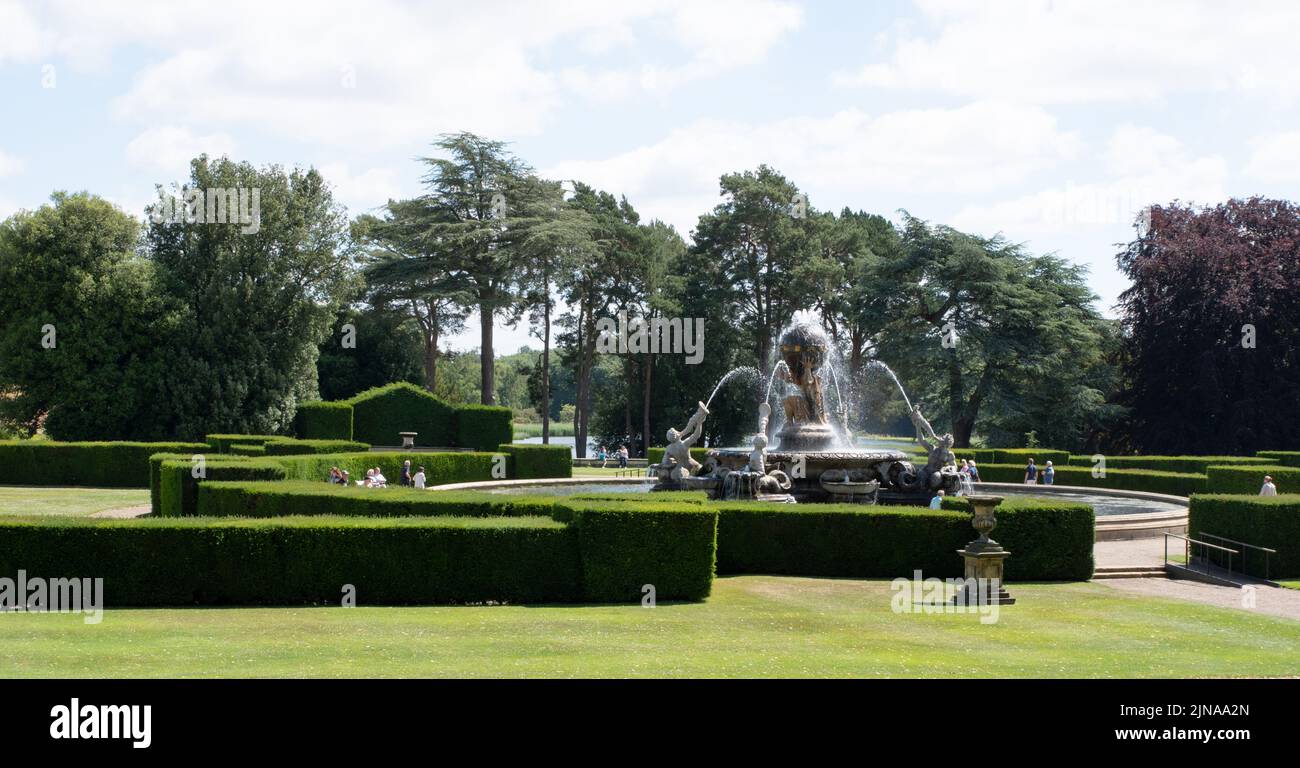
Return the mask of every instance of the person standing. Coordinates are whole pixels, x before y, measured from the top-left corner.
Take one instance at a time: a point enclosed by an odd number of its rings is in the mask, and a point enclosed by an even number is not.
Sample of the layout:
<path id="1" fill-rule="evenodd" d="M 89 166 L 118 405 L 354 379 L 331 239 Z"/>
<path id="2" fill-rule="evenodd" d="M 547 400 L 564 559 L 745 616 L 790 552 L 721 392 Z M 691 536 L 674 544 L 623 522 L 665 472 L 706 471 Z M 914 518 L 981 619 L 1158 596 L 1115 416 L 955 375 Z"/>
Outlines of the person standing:
<path id="1" fill-rule="evenodd" d="M 931 500 L 929 506 L 930 510 L 941 510 L 943 497 L 945 496 L 945 491 L 941 489 L 937 491 L 935 496 Z"/>
<path id="2" fill-rule="evenodd" d="M 1054 482 L 1054 469 L 1052 460 L 1048 460 L 1042 473 L 1043 477 L 1043 483 L 1046 485 L 1052 485 Z"/>
<path id="3" fill-rule="evenodd" d="M 624 444 L 619 446 L 618 455 L 619 468 L 628 468 L 629 452 L 627 446 Z"/>
<path id="4" fill-rule="evenodd" d="M 975 459 L 970 459 L 968 467 L 972 482 L 979 483 L 980 479 L 977 465 Z"/>
<path id="5" fill-rule="evenodd" d="M 399 480 L 400 486 L 409 487 L 413 485 L 411 470 L 411 460 L 405 460 L 402 467 Z"/>
<path id="6" fill-rule="evenodd" d="M 1032 457 L 1028 459 L 1028 463 L 1026 467 L 1024 479 L 1024 484 L 1036 484 L 1038 469 L 1033 458 Z"/>
<path id="7" fill-rule="evenodd" d="M 1278 492 L 1271 476 L 1264 476 L 1264 482 L 1259 493 L 1260 496 L 1277 496 Z"/>
<path id="8" fill-rule="evenodd" d="M 419 466 L 417 471 L 413 478 L 414 487 L 417 489 L 424 489 L 426 486 L 426 478 L 424 466 Z"/>

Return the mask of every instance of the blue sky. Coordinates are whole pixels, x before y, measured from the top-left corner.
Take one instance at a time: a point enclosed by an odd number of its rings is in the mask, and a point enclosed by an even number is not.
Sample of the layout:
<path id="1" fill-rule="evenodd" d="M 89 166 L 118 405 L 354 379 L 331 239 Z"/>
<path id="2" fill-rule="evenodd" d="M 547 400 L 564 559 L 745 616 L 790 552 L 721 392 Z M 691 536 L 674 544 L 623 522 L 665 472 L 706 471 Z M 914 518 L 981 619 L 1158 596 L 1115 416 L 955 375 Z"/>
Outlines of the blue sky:
<path id="1" fill-rule="evenodd" d="M 87 189 L 139 215 L 158 184 L 181 181 L 189 158 L 201 151 L 257 162 L 319 167 L 354 214 L 419 190 L 419 157 L 438 133 L 465 129 L 512 142 L 515 152 L 550 177 L 579 178 L 628 197 L 645 218 L 663 218 L 687 235 L 699 215 L 717 203 L 717 175 L 767 162 L 785 173 L 823 210 L 847 205 L 893 216 L 897 210 L 983 234 L 997 233 L 1087 266 L 1106 313 L 1125 284 L 1114 268 L 1115 243 L 1128 239 L 1134 218 L 1145 205 L 1176 199 L 1205 204 L 1250 193 L 1295 198 L 1300 180 L 1300 56 L 1294 43 L 1300 8 L 1288 3 L 1143 2 L 1016 0 L 979 3 L 938 0 L 843 3 L 754 0 L 460 4 L 379 2 L 35 3 L 0 1 L 0 216 L 40 205 L 54 189 Z M 527 328 L 498 329 L 500 353 L 528 342 Z M 463 350 L 477 344 L 472 325 L 453 345 Z"/>

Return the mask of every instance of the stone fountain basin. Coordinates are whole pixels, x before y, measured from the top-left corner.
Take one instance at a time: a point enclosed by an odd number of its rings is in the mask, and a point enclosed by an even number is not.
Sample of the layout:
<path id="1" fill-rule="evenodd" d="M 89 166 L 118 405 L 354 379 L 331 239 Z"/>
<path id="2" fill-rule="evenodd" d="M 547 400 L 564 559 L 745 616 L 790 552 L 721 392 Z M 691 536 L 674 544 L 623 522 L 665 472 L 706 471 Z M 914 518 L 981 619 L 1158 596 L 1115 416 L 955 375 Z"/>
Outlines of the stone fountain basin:
<path id="1" fill-rule="evenodd" d="M 788 473 L 799 457 L 805 460 L 805 477 L 815 481 L 823 472 L 833 469 L 866 469 L 882 463 L 905 462 L 911 459 L 909 454 L 895 450 L 841 449 L 840 450 L 798 451 L 768 450 L 766 456 L 766 465 L 769 470 L 780 468 Z M 709 452 L 720 466 L 733 470 L 741 469 L 747 465 L 752 448 L 717 448 Z"/>

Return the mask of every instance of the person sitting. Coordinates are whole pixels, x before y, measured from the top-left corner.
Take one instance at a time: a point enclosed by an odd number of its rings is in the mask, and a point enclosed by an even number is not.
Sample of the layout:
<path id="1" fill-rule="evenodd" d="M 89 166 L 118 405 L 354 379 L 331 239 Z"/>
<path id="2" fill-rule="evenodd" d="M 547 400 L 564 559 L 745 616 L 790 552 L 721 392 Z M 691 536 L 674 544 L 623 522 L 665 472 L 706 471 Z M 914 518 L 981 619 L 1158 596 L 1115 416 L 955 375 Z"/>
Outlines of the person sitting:
<path id="1" fill-rule="evenodd" d="M 332 466 L 329 472 L 328 481 L 331 484 L 340 484 L 342 481 L 342 475 L 337 466 Z"/>
<path id="2" fill-rule="evenodd" d="M 374 479 L 375 475 L 375 469 L 367 469 L 365 478 L 362 482 L 363 486 L 369 488 L 375 485 Z"/>
<path id="3" fill-rule="evenodd" d="M 380 468 L 376 467 L 374 470 L 374 487 L 386 487 L 387 481 Z"/>
<path id="4" fill-rule="evenodd" d="M 938 510 L 942 509 L 942 501 L 945 494 L 945 490 L 939 489 L 931 500 L 929 506 L 930 510 Z"/>
<path id="5" fill-rule="evenodd" d="M 402 467 L 399 482 L 400 486 L 408 487 L 412 486 L 411 465 L 411 460 L 405 460 Z"/>
<path id="6" fill-rule="evenodd" d="M 1259 493 L 1260 496 L 1277 496 L 1278 492 L 1271 476 L 1266 475 L 1264 478 L 1264 482 Z"/>
<path id="7" fill-rule="evenodd" d="M 339 483 L 344 486 L 350 486 L 350 474 L 346 470 L 340 471 L 340 476 Z"/>
<path id="8" fill-rule="evenodd" d="M 426 486 L 426 476 L 424 466 L 419 466 L 417 471 L 413 477 L 413 484 L 415 489 L 424 489 Z"/>

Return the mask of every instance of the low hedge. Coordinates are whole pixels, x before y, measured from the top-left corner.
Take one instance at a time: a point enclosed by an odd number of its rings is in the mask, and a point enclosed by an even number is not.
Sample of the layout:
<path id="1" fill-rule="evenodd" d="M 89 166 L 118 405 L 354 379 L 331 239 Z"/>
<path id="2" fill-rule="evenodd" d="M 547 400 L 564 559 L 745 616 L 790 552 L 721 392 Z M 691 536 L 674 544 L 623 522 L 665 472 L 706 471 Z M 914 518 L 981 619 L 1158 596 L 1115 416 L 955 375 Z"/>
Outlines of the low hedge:
<path id="1" fill-rule="evenodd" d="M 282 436 L 272 435 L 228 434 L 210 434 L 205 436 L 205 440 L 212 451 L 221 454 L 229 453 L 233 445 L 262 445 L 271 440 L 278 439 Z"/>
<path id="2" fill-rule="evenodd" d="M 1012 553 L 1006 561 L 1006 578 L 1022 580 L 1091 580 L 1094 569 L 1095 514 L 1091 505 L 1046 497 L 1007 499 L 995 509 L 996 526 L 990 536 Z M 960 496 L 944 499 L 943 508 L 964 512 L 969 526 L 969 502 Z"/>
<path id="3" fill-rule="evenodd" d="M 149 485 L 151 501 L 151 512 L 155 515 L 161 515 L 161 466 L 164 461 L 179 461 L 190 462 L 195 454 L 164 453 L 151 454 L 148 459 L 149 473 Z M 240 455 L 221 455 L 220 460 L 224 462 L 244 460 Z"/>
<path id="4" fill-rule="evenodd" d="M 353 440 L 353 406 L 347 402 L 336 402 L 314 401 L 299 404 L 294 421 L 295 434 L 299 439 L 320 440 Z"/>
<path id="5" fill-rule="evenodd" d="M 1268 576 L 1275 579 L 1300 577 L 1300 494 L 1285 494 L 1273 497 L 1248 496 L 1224 494 L 1199 494 L 1192 497 L 1189 506 L 1189 535 L 1194 538 L 1207 533 L 1277 550 L 1277 554 L 1269 556 Z M 1208 539 L 1207 541 L 1240 550 L 1242 554 L 1232 556 L 1233 566 L 1256 576 L 1264 576 L 1265 557 L 1263 553 Z"/>
<path id="6" fill-rule="evenodd" d="M 38 486 L 71 486 L 121 488 L 148 488 L 150 481 L 149 456 L 161 452 L 191 454 L 208 452 L 209 446 L 202 443 L 174 442 L 60 442 L 40 440 L 0 440 L 0 484 Z"/>
<path id="7" fill-rule="evenodd" d="M 580 544 L 584 590 L 587 599 L 598 602 L 642 601 L 647 584 L 651 586 L 656 600 L 702 600 L 709 595 L 714 574 L 717 543 L 718 512 L 714 509 L 694 504 L 638 504 L 634 502 L 570 502 L 556 505 L 576 513 L 573 522 Z"/>
<path id="8" fill-rule="evenodd" d="M 363 516 L 384 517 L 420 516 L 453 516 L 474 517 L 548 515 L 561 498 L 481 492 L 434 492 L 398 487 L 376 489 L 306 481 L 263 482 L 255 481 L 210 481 L 199 483 L 196 510 L 199 515 L 209 517 Z"/>
<path id="9" fill-rule="evenodd" d="M 364 479 L 367 469 L 378 466 L 391 485 L 397 486 L 404 461 L 411 461 L 413 473 L 420 465 L 425 467 L 427 485 L 490 480 L 495 454 L 464 452 L 425 452 L 370 451 L 338 454 L 310 454 L 273 457 L 287 470 L 289 479 L 307 480 L 325 482 L 332 466 L 349 472 L 351 481 L 356 482 Z"/>
<path id="10" fill-rule="evenodd" d="M 502 444 L 509 444 L 514 439 L 513 430 L 513 412 L 509 408 L 497 406 L 477 405 L 462 405 L 456 407 L 454 413 L 455 436 L 453 444 L 460 447 L 467 447 L 479 451 L 492 451 Z"/>
<path id="11" fill-rule="evenodd" d="M 455 408 L 421 388 L 407 382 L 398 382 L 362 392 L 348 401 L 353 410 L 353 439 L 373 445 L 392 446 L 400 444 L 399 433 L 405 431 L 416 432 L 415 444 L 419 446 L 439 446 L 446 447 L 454 445 L 454 428 Z"/>
<path id="12" fill-rule="evenodd" d="M 1279 493 L 1300 491 L 1300 468 L 1266 464 L 1258 466 L 1212 466 L 1207 470 L 1208 480 L 1205 491 L 1209 493 L 1258 495 L 1266 475 L 1271 476 Z"/>
<path id="13" fill-rule="evenodd" d="M 567 445 L 540 445 L 502 444 L 497 446 L 496 450 L 508 456 L 508 476 L 513 479 L 555 478 L 572 476 L 572 452 Z"/>
<path id="14" fill-rule="evenodd" d="M 265 454 L 270 456 L 316 454 L 344 453 L 368 451 L 370 446 L 364 443 L 347 440 L 319 440 L 284 438 L 275 438 L 264 443 Z"/>
<path id="15" fill-rule="evenodd" d="M 709 494 L 704 491 L 692 490 L 680 490 L 676 491 L 658 491 L 651 493 L 640 491 L 581 492 L 568 495 L 569 499 L 587 501 L 630 501 L 642 503 L 674 503 L 705 504 L 710 500 Z"/>
<path id="16" fill-rule="evenodd" d="M 1207 467 L 1217 465 L 1262 465 L 1270 463 L 1268 460 L 1255 457 L 1215 456 L 1113 456 L 1105 455 L 1105 465 L 1107 469 L 1140 469 L 1170 472 L 1206 474 Z M 1071 466 L 1092 467 L 1094 463 L 1092 455 L 1070 457 Z"/>
<path id="17" fill-rule="evenodd" d="M 1257 451 L 1256 456 L 1266 461 L 1275 465 L 1282 465 L 1292 467 L 1300 467 L 1300 451 Z"/>
<path id="18" fill-rule="evenodd" d="M 198 514 L 197 497 L 199 486 L 215 480 L 284 480 L 287 475 L 284 467 L 276 461 L 265 459 L 228 460 L 212 459 L 203 462 L 204 477 L 200 479 L 193 476 L 194 463 L 189 460 L 162 460 L 159 469 L 160 486 L 158 514 L 162 516 L 192 516 Z"/>
<path id="19" fill-rule="evenodd" d="M 1093 478 L 1091 468 L 1072 466 L 1054 466 L 1054 484 L 1139 491 L 1184 496 L 1206 491 L 1206 474 L 1178 473 L 1131 469 L 1107 469 L 1104 477 Z M 1022 483 L 1024 476 L 1024 466 L 1003 464 L 978 464 L 981 482 Z M 1042 483 L 1041 466 L 1037 482 Z"/>
<path id="20" fill-rule="evenodd" d="M 265 445 L 241 444 L 231 444 L 228 455 L 235 456 L 242 456 L 259 457 L 267 455 L 267 449 Z"/>

